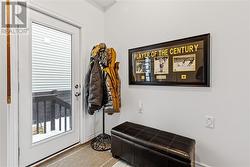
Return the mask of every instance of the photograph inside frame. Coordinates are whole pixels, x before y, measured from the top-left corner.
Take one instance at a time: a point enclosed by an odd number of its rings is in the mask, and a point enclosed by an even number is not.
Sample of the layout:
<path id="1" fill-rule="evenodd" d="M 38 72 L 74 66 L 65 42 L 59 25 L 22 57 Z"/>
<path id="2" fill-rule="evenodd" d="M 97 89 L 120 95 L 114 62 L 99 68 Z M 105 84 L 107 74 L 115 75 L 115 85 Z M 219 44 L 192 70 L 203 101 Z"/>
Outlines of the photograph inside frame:
<path id="1" fill-rule="evenodd" d="M 135 67 L 136 71 L 136 74 L 144 74 L 146 72 L 145 68 L 146 70 L 145 65 L 145 60 L 137 60 L 135 61 L 136 63 Z"/>
<path id="2" fill-rule="evenodd" d="M 168 57 L 158 56 L 160 57 L 155 57 L 154 60 L 154 74 L 168 74 L 169 72 L 169 57 Z"/>
<path id="3" fill-rule="evenodd" d="M 192 71 L 196 71 L 196 54 L 190 54 L 190 55 L 174 56 L 173 59 L 173 72 L 177 72 Z"/>

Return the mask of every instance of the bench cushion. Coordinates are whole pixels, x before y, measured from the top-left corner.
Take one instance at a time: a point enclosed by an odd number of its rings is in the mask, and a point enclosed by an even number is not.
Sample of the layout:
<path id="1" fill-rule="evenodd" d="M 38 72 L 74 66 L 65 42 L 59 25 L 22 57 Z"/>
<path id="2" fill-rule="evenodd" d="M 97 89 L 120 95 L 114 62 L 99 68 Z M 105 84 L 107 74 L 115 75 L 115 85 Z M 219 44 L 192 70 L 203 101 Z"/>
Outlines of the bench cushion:
<path id="1" fill-rule="evenodd" d="M 183 161 L 189 162 L 193 159 L 194 151 L 195 140 L 185 137 L 171 133 L 159 130 L 141 125 L 129 122 L 125 122 L 125 123 L 119 125 L 115 127 L 111 130 L 111 134 L 128 140 L 141 145 L 148 148 L 158 151 L 164 154 L 170 155 L 174 157 L 182 158 Z"/>

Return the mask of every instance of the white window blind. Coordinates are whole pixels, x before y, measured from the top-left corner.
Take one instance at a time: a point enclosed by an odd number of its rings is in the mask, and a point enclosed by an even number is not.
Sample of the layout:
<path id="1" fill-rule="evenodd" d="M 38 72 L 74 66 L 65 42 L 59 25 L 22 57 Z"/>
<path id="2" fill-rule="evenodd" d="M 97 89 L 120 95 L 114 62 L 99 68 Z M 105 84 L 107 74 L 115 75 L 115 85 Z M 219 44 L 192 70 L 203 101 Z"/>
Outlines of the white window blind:
<path id="1" fill-rule="evenodd" d="M 32 23 L 32 92 L 45 92 L 55 90 L 61 91 L 62 90 L 71 90 L 71 35 L 51 28 L 34 23 Z"/>

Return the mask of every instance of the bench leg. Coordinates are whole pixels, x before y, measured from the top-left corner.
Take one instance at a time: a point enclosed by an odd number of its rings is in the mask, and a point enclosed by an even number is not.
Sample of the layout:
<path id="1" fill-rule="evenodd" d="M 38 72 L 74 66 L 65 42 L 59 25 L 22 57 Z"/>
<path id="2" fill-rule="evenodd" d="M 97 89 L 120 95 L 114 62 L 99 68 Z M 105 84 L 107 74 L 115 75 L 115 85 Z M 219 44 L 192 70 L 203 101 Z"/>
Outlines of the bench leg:
<path id="1" fill-rule="evenodd" d="M 112 157 L 118 159 L 119 159 L 119 157 L 112 153 Z"/>

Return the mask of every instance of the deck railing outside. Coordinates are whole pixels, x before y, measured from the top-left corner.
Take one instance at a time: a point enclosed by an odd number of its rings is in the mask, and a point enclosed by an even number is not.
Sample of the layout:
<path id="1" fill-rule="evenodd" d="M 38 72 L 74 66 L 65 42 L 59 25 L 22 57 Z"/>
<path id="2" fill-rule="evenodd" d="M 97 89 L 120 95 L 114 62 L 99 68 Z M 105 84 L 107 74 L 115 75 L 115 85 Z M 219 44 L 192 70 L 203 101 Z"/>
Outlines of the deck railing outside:
<path id="1" fill-rule="evenodd" d="M 48 130 L 46 126 L 47 126 L 48 122 L 50 122 L 50 131 L 55 131 L 56 127 L 56 123 L 59 118 L 59 131 L 61 131 L 63 127 L 64 132 L 68 131 L 67 130 L 67 126 L 69 126 L 69 129 L 72 129 L 72 123 L 71 102 L 71 91 L 69 90 L 67 91 L 59 91 L 43 92 L 33 93 L 33 120 L 32 131 L 33 135 L 42 134 L 46 134 Z M 69 117 L 69 121 L 67 121 L 67 117 Z"/>

